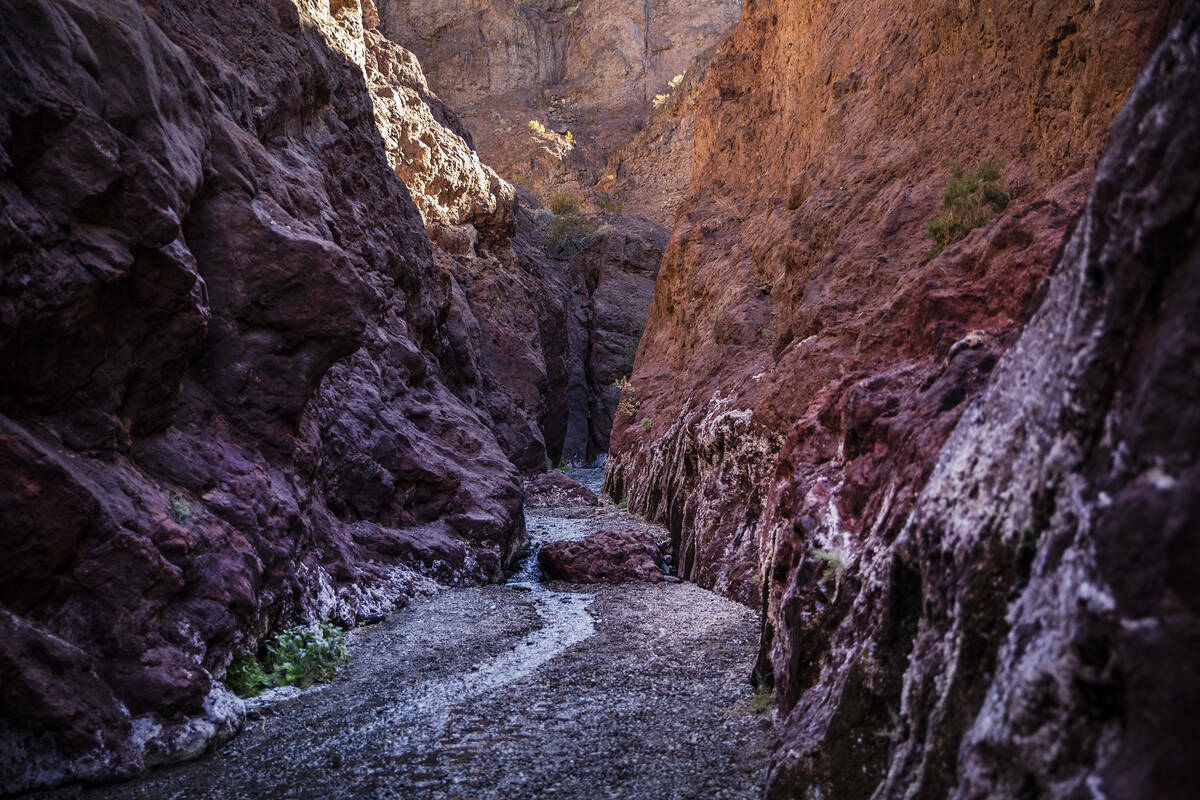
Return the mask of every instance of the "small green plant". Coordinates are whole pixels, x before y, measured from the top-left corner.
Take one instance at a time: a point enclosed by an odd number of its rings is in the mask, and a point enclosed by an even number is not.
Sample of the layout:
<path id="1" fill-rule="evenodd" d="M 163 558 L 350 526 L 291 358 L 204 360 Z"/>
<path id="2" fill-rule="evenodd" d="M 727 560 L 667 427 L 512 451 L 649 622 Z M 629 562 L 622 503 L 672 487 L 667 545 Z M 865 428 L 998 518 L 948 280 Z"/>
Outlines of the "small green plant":
<path id="1" fill-rule="evenodd" d="M 529 120 L 527 127 L 533 133 L 539 135 L 544 135 L 548 134 L 548 130 L 544 124 L 536 120 Z"/>
<path id="2" fill-rule="evenodd" d="M 185 523 L 192 517 L 193 510 L 189 501 L 179 492 L 174 491 L 169 493 L 168 500 L 171 518 L 178 523 Z"/>
<path id="3" fill-rule="evenodd" d="M 581 205 L 579 198 L 577 196 L 565 191 L 555 191 L 550 195 L 549 202 L 549 207 L 553 213 L 557 215 L 574 214 L 579 213 Z"/>
<path id="4" fill-rule="evenodd" d="M 564 136 L 565 141 L 570 145 L 575 145 L 576 139 L 572 132 L 568 130 Z"/>
<path id="5" fill-rule="evenodd" d="M 331 680 L 348 658 L 343 631 L 331 622 L 324 621 L 313 627 L 297 626 L 277 635 L 273 644 L 268 646 L 268 665 L 284 684 L 305 687 L 315 682 Z"/>
<path id="6" fill-rule="evenodd" d="M 943 204 L 940 214 L 927 224 L 928 237 L 934 241 L 932 253 L 936 255 L 955 242 L 963 238 L 971 231 L 985 224 L 1005 209 L 1012 199 L 1003 187 L 1001 167 L 988 160 L 983 160 L 973 174 L 959 165 L 953 165 L 950 170 L 950 178 L 943 196 Z"/>
<path id="7" fill-rule="evenodd" d="M 627 499 L 623 498 L 618 503 L 620 509 L 626 510 L 628 507 L 628 503 Z"/>
<path id="8" fill-rule="evenodd" d="M 618 405 L 617 413 L 627 415 L 630 419 L 634 418 L 641 405 L 637 388 L 632 385 L 627 377 L 621 377 L 613 384 L 621 393 Z"/>
<path id="9" fill-rule="evenodd" d="M 821 577 L 822 581 L 834 580 L 839 583 L 846 569 L 843 555 L 840 551 L 833 549 L 826 549 L 814 547 L 810 551 L 810 556 L 826 564 Z"/>
<path id="10" fill-rule="evenodd" d="M 647 433 L 651 431 L 652 427 L 652 421 L 648 418 L 643 418 L 641 421 L 641 425 L 643 429 Z"/>
<path id="11" fill-rule="evenodd" d="M 304 688 L 314 683 L 331 680 L 340 668 L 349 661 L 344 631 L 328 620 L 311 626 L 296 626 L 278 634 L 266 645 L 267 657 L 262 665 L 252 653 L 246 654 L 232 664 L 226 674 L 226 682 L 234 692 L 244 697 L 256 696 L 265 689 L 292 684 Z"/>
<path id="12" fill-rule="evenodd" d="M 227 671 L 225 681 L 231 690 L 240 697 L 256 697 L 263 691 L 277 685 L 272 676 L 264 672 L 261 665 L 252 653 L 247 653 L 232 663 Z"/>
<path id="13" fill-rule="evenodd" d="M 551 225 L 545 251 L 552 258 L 565 258 L 573 256 L 589 244 L 595 236 L 599 227 L 585 215 L 577 213 L 568 213 L 564 214 L 556 214 Z"/>
<path id="14" fill-rule="evenodd" d="M 770 707 L 772 703 L 773 691 L 767 687 L 759 687 L 751 694 L 750 701 L 750 705 L 755 712 L 760 714 L 766 712 Z"/>
<path id="15" fill-rule="evenodd" d="M 560 457 L 560 460 L 555 468 L 556 470 L 565 474 L 570 468 L 570 464 L 566 461 L 565 457 Z"/>

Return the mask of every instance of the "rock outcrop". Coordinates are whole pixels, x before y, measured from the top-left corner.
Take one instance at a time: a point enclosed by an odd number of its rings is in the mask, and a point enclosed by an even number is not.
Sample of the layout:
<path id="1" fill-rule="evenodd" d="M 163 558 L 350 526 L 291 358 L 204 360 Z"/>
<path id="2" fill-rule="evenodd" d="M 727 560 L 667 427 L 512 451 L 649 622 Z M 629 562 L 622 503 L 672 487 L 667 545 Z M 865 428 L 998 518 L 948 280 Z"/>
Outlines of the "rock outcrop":
<path id="1" fill-rule="evenodd" d="M 0 253 L 0 411 L 0 534 L 7 554 L 0 582 L 3 646 L 0 650 L 0 787 L 11 790 L 72 779 L 107 779 L 194 755 L 237 729 L 242 707 L 218 682 L 231 660 L 273 626 L 328 616 L 349 623 L 356 615 L 392 607 L 428 585 L 499 580 L 525 543 L 519 475 L 472 394 L 480 354 L 450 324 L 460 299 L 438 264 L 417 208 L 387 160 L 364 75 L 368 47 L 358 3 L 206 4 L 112 0 L 86 4 L 41 0 L 4 7 L 0 149 Z M 441 194 L 445 207 L 480 217 L 474 186 Z"/>
<path id="2" fill-rule="evenodd" d="M 594 492 L 565 474 L 557 470 L 550 470 L 527 482 L 525 488 L 525 506 L 540 507 L 568 504 L 578 504 L 596 506 L 599 501 Z"/>
<path id="3" fill-rule="evenodd" d="M 431 90 L 413 54 L 369 28 L 365 32 L 368 82 L 389 161 L 410 189 L 432 240 L 435 263 L 448 281 L 453 301 L 446 328 L 474 360 L 458 367 L 468 387 L 462 398 L 482 409 L 505 454 L 524 472 L 538 472 L 562 461 L 585 464 L 607 451 L 612 415 L 617 403 L 614 381 L 629 374 L 667 236 L 665 229 L 638 219 L 608 215 L 607 221 L 586 220 L 568 248 L 548 248 L 554 218 L 518 198 L 513 187 L 482 162 L 462 121 Z"/>
<path id="4" fill-rule="evenodd" d="M 1092 167 L 1136 76 L 1183 4 L 1120 3 L 969 9 L 948 3 L 902 13 L 879 3 L 820 4 L 783 0 L 749 5 L 700 94 L 693 186 L 667 252 L 627 400 L 638 412 L 618 417 L 605 486 L 635 509 L 670 525 L 681 574 L 764 609 L 759 681 L 773 684 L 786 722 L 767 790 L 768 797 L 1188 797 L 1196 790 L 1185 766 L 1199 749 L 1184 720 L 1195 709 L 1197 618 L 1194 548 L 1197 438 L 1194 322 L 1198 184 L 1194 98 L 1200 67 L 1197 5 L 1139 81 L 1097 174 Z M 1013 201 L 1002 214 L 935 256 L 925 235 L 952 162 L 972 163 L 1000 159 Z"/>
<path id="5" fill-rule="evenodd" d="M 669 226 L 689 176 L 691 139 L 691 93 L 715 46 L 739 19 L 740 0 L 605 0 L 514 2 L 414 2 L 410 0 L 378 0 L 380 29 L 391 39 L 416 53 L 425 67 L 431 84 L 474 132 L 481 156 L 504 176 L 545 199 L 556 190 L 590 196 L 600 180 L 603 203 Z"/>
<path id="6" fill-rule="evenodd" d="M 538 564 L 546 579 L 584 584 L 591 583 L 619 583 L 636 581 L 656 583 L 664 581 L 663 558 L 652 533 L 641 529 L 632 528 L 621 530 L 601 530 L 580 540 L 559 540 L 543 545 L 537 555 Z"/>

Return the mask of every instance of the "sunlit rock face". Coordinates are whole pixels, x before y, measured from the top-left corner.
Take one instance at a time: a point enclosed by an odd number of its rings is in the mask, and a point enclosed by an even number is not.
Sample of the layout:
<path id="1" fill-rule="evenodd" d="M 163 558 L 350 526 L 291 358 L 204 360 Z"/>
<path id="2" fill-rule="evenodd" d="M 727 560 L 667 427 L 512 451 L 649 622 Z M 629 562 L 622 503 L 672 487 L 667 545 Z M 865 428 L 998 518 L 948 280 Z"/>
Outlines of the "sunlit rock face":
<path id="1" fill-rule="evenodd" d="M 507 178 L 545 199 L 554 191 L 565 190 L 588 195 L 598 189 L 605 205 L 613 204 L 669 227 L 687 184 L 690 163 L 692 92 L 715 49 L 737 20 L 742 7 L 738 0 L 592 0 L 519 2 L 415 2 L 411 0 L 379 0 L 380 31 L 418 55 L 436 92 L 467 121 L 485 160 Z M 546 127 L 531 131 L 530 122 Z"/>
<path id="2" fill-rule="evenodd" d="M 1018 9 L 781 2 L 750 3 L 699 93 L 692 184 L 666 253 L 628 398 L 638 412 L 617 417 L 605 487 L 635 509 L 669 525 L 681 575 L 762 608 L 765 621 L 758 679 L 772 683 L 787 719 L 767 791 L 770 797 L 1033 797 L 1190 795 L 1181 765 L 1197 746 L 1179 716 L 1195 706 L 1195 609 L 1186 586 L 1196 578 L 1185 531 L 1195 529 L 1195 385 L 1187 295 L 1195 248 L 1195 20 L 1146 68 L 1184 4 L 1040 5 Z M 925 227 L 940 209 L 951 163 L 974 166 L 987 157 L 999 163 L 1012 203 L 963 239 L 935 255 Z"/>
<path id="3" fill-rule="evenodd" d="M 0 665 L 0 783 L 6 791 L 69 779 L 125 776 L 147 765 L 192 757 L 237 729 L 241 705 L 218 682 L 230 660 L 276 623 L 330 616 L 342 620 L 400 603 L 432 582 L 471 583 L 499 579 L 525 541 L 519 477 L 471 390 L 478 354 L 448 326 L 456 300 L 408 192 L 387 160 L 364 75 L 368 49 L 358 4 L 137 3 L 114 1 L 88 4 L 33 2 L 4 10 L 0 151 L 2 281 L 0 285 L 1 533 L 8 547 L 0 584 L 4 632 Z"/>

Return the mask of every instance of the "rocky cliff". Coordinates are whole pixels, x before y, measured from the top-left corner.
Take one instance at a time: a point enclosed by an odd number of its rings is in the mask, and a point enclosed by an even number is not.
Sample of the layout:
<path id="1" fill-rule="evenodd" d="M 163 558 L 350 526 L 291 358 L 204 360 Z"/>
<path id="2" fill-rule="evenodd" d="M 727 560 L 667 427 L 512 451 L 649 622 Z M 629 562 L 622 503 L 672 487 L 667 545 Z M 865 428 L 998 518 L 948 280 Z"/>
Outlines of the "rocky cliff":
<path id="1" fill-rule="evenodd" d="M 1197 5 L 1137 83 L 1097 172 L 1093 167 L 1136 77 L 1183 4 L 1137 3 L 895 7 L 871 2 L 832 5 L 782 0 L 749 5 L 700 94 L 693 183 L 666 255 L 626 405 L 636 412 L 618 416 L 606 486 L 645 514 L 670 524 L 681 570 L 695 580 L 763 608 L 763 644 L 756 680 L 773 685 L 786 722 L 766 791 L 769 797 L 1188 797 L 1196 787 L 1185 766 L 1200 748 L 1184 721 L 1196 706 L 1195 503 L 1196 399 L 1194 322 L 1198 183 L 1194 98 L 1200 58 Z M 925 232 L 946 188 L 948 166 L 998 160 L 1011 201 L 1002 213 L 937 254 Z"/>
<path id="2" fill-rule="evenodd" d="M 0 576 L 0 786 L 6 789 L 129 775 L 148 765 L 193 757 L 240 725 L 241 705 L 219 682 L 231 660 L 281 624 L 327 616 L 348 623 L 436 585 L 497 581 L 525 544 L 519 470 L 542 470 L 566 451 L 584 458 L 607 448 L 606 409 L 617 402 L 607 373 L 635 338 L 664 239 L 656 230 L 599 229 L 566 258 L 545 256 L 548 216 L 519 208 L 512 187 L 481 163 L 462 124 L 430 91 L 414 57 L 371 31 L 358 1 L 255 4 L 30 1 L 4 5 L 0 70 L 0 258 L 0 466 L 0 533 L 9 555 Z"/>
<path id="3" fill-rule="evenodd" d="M 413 2 L 409 0 L 378 0 L 380 29 L 390 38 L 416 53 L 426 68 L 431 84 L 472 130 L 485 161 L 543 199 L 559 189 L 587 195 L 598 188 L 597 200 L 670 226 L 688 180 L 692 131 L 689 96 L 716 45 L 737 21 L 742 6 L 738 0 L 538 0 L 534 2 Z M 648 169 L 620 169 L 625 161 L 653 163 Z"/>
<path id="4" fill-rule="evenodd" d="M 472 386 L 463 398 L 482 408 L 505 454 L 522 470 L 535 473 L 563 460 L 586 463 L 608 450 L 610 424 L 619 397 L 612 384 L 631 370 L 632 354 L 642 329 L 668 232 L 658 226 L 610 213 L 603 220 L 572 214 L 570 235 L 551 247 L 555 216 L 523 199 L 480 158 L 470 133 L 456 114 L 432 92 L 415 56 L 369 27 L 365 32 L 368 84 L 389 161 L 411 191 L 431 239 L 435 262 L 449 283 L 453 300 L 446 326 L 471 360 L 454 365 Z"/>

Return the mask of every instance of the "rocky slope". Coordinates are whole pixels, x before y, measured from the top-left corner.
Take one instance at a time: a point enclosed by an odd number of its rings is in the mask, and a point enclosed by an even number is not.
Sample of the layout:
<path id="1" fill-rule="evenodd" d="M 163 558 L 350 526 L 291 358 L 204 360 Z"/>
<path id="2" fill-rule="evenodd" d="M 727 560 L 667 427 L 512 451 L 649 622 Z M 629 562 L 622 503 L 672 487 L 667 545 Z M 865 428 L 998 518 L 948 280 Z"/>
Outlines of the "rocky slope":
<path id="1" fill-rule="evenodd" d="M 773 683 L 787 721 L 767 790 L 770 797 L 1186 797 L 1196 789 L 1184 766 L 1199 748 L 1183 722 L 1196 702 L 1194 567 L 1196 402 L 1193 281 L 1197 214 L 1197 9 L 1144 76 L 1120 122 L 1082 218 L 1075 222 L 1112 120 L 1147 57 L 1183 4 L 1037 4 L 1028 8 L 938 6 L 897 11 L 875 2 L 828 5 L 779 0 L 749 6 L 700 95 L 693 186 L 668 249 L 627 401 L 637 413 L 619 416 L 606 485 L 635 508 L 670 525 L 682 573 L 764 609 L 760 680 Z M 936 212 L 948 163 L 1000 159 L 1014 201 L 999 217 L 934 257 L 923 226 Z M 1042 307 L 1014 349 L 1000 360 L 1037 306 Z"/>
<path id="2" fill-rule="evenodd" d="M 599 200 L 669 226 L 688 179 L 692 128 L 689 102 L 657 114 L 669 101 L 687 97 L 716 45 L 737 20 L 742 6 L 739 0 L 605 0 L 514 2 L 414 2 L 410 0 L 377 0 L 381 29 L 388 37 L 416 53 L 425 66 L 432 85 L 475 134 L 481 155 L 507 177 L 544 199 L 560 189 L 587 195 L 601 181 Z M 655 167 L 642 171 L 618 168 L 622 162 L 650 161 Z"/>
<path id="3" fill-rule="evenodd" d="M 354 617 L 396 605 L 432 585 L 497 581 L 525 543 L 519 469 L 539 470 L 568 451 L 585 458 L 607 447 L 607 425 L 595 413 L 617 402 L 609 383 L 641 326 L 632 321 L 646 306 L 664 236 L 653 229 L 598 230 L 568 260 L 544 255 L 547 219 L 519 208 L 512 188 L 481 164 L 461 123 L 429 90 L 414 58 L 365 27 L 359 2 L 251 4 L 34 2 L 4 5 L 0 153 L 0 352 L 0 533 L 9 555 L 0 576 L 0 787 L 7 790 L 73 779 L 109 778 L 196 755 L 240 725 L 241 706 L 219 682 L 228 664 L 270 629 L 301 619 Z"/>

